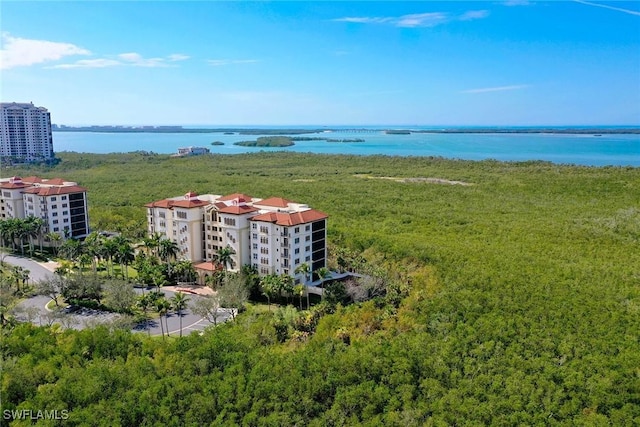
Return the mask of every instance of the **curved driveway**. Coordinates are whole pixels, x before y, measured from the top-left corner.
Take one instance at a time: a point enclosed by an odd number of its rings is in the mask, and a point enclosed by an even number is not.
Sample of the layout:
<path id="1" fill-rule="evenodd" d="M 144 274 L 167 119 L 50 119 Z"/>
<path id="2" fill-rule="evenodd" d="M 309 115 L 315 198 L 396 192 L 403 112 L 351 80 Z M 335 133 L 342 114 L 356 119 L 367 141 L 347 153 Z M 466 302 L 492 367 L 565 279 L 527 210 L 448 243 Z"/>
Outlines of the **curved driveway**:
<path id="1" fill-rule="evenodd" d="M 107 313 L 96 310 L 83 309 L 73 313 L 60 313 L 59 316 L 70 316 L 64 324 L 75 329 L 82 329 L 97 324 L 115 320 L 119 316 L 112 313 Z M 38 281 L 52 277 L 54 273 L 40 264 L 28 258 L 3 254 L 4 262 L 27 269 L 32 283 Z M 213 324 L 206 319 L 192 313 L 190 309 L 195 299 L 204 297 L 198 295 L 185 293 L 189 301 L 187 309 L 182 312 L 182 324 L 183 334 L 198 332 Z M 22 313 L 38 310 L 39 324 L 48 323 L 42 319 L 50 315 L 50 311 L 46 309 L 46 305 L 51 299 L 46 296 L 39 295 L 27 299 L 18 304 L 17 311 Z M 151 335 L 161 335 L 162 329 L 158 319 L 153 319 L 144 324 L 140 324 L 133 328 L 132 331 L 149 333 Z M 166 320 L 170 335 L 180 335 L 180 318 L 177 313 L 170 313 Z M 227 309 L 220 309 L 219 324 L 231 318 L 231 312 Z M 162 290 L 168 300 L 176 294 L 168 290 Z M 23 315 L 17 315 L 20 320 L 29 320 Z M 143 289 L 135 288 L 136 292 L 141 294 Z"/>

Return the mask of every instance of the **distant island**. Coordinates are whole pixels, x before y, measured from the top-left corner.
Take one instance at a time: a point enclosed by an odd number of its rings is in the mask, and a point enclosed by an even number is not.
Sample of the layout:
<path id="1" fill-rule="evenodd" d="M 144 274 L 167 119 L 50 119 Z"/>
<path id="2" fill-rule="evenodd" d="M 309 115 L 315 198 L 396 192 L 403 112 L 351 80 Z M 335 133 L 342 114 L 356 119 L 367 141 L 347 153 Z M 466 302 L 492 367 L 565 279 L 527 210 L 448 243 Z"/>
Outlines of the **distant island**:
<path id="1" fill-rule="evenodd" d="M 252 141 L 245 141 L 235 142 L 234 145 L 249 147 L 285 147 L 295 145 L 291 138 L 284 136 L 264 136 Z"/>
<path id="2" fill-rule="evenodd" d="M 117 133 L 221 133 L 227 135 L 235 134 L 248 135 L 299 135 L 338 132 L 373 133 L 383 132 L 387 134 L 398 135 L 405 135 L 413 133 L 473 133 L 484 134 L 489 133 L 512 134 L 520 134 L 524 133 L 537 134 L 545 133 L 550 134 L 591 134 L 595 135 L 612 134 L 640 134 L 640 127 L 508 127 L 462 127 L 410 129 L 387 129 L 359 127 L 347 128 L 331 128 L 327 127 L 310 129 L 288 128 L 269 129 L 265 128 L 185 128 L 181 126 L 86 126 L 76 127 L 53 124 L 52 130 L 58 132 L 94 132 Z M 360 141 L 340 141 L 344 142 L 362 142 Z M 326 138 L 317 138 L 321 140 L 329 140 Z"/>
<path id="3" fill-rule="evenodd" d="M 210 145 L 215 146 L 220 146 L 225 145 L 224 142 L 218 141 L 214 141 L 210 143 Z"/>

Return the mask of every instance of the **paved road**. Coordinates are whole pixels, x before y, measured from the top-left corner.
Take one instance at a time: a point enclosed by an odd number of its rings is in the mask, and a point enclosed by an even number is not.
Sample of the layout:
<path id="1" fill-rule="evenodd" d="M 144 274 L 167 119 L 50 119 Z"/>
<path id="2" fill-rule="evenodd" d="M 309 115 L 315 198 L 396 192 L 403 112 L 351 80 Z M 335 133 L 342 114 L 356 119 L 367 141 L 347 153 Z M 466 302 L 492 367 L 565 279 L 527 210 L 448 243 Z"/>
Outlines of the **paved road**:
<path id="1" fill-rule="evenodd" d="M 66 327 L 81 329 L 116 320 L 120 315 L 83 308 L 73 313 L 53 313 L 46 309 L 46 305 L 51 299 L 45 296 L 35 296 L 21 302 L 15 309 L 17 318 L 22 321 L 29 321 L 38 325 L 45 325 L 55 321 Z M 198 295 L 186 294 L 189 300 L 187 309 L 182 312 L 182 323 L 183 335 L 201 331 L 212 323 L 191 312 L 190 308 L 197 299 L 203 297 Z M 4 261 L 10 264 L 22 267 L 30 271 L 30 279 L 32 283 L 41 280 L 52 277 L 53 273 L 31 259 L 8 255 L 4 255 Z M 152 319 L 145 325 L 138 325 L 132 331 L 148 333 L 152 335 L 161 335 L 162 329 L 158 319 Z M 175 313 L 170 313 L 166 320 L 170 335 L 180 335 L 180 317 Z M 226 309 L 221 309 L 221 314 L 217 322 L 221 323 L 231 318 L 231 312 Z M 162 290 L 166 297 L 170 300 L 176 293 L 172 291 Z M 136 292 L 141 294 L 143 290 L 137 288 Z"/>

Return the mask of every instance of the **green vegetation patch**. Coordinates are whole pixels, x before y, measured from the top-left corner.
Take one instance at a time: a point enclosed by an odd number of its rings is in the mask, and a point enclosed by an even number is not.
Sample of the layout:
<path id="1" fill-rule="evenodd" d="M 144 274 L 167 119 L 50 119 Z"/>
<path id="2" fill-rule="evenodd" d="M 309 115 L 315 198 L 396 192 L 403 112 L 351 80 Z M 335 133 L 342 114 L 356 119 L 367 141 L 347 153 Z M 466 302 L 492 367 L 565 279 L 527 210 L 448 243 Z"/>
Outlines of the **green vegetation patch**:
<path id="1" fill-rule="evenodd" d="M 263 136 L 254 141 L 242 141 L 234 143 L 234 145 L 242 146 L 257 147 L 284 147 L 291 146 L 295 145 L 291 138 L 286 136 Z"/>
<path id="2" fill-rule="evenodd" d="M 70 408 L 70 420 L 78 424 L 92 418 L 105 425 L 400 425 L 636 425 L 640 417 L 638 367 L 640 363 L 640 268 L 638 195 L 640 191 L 640 168 L 563 166 L 545 162 L 477 162 L 420 157 L 342 156 L 282 152 L 179 158 L 142 153 L 101 155 L 58 152 L 62 161 L 57 167 L 12 168 L 11 175 L 65 177 L 87 187 L 93 229 L 145 230 L 145 203 L 190 192 L 224 194 L 240 192 L 259 197 L 279 196 L 305 203 L 328 214 L 328 238 L 333 248 L 347 248 L 388 270 L 412 289 L 396 306 L 376 300 L 341 308 L 320 318 L 299 319 L 296 331 L 313 324 L 314 334 L 292 334 L 291 339 L 280 342 L 292 310 L 249 311 L 230 324 L 169 342 L 106 329 L 56 334 L 26 325 L 3 331 L 1 351 L 5 365 L 1 390 L 4 408 Z M 432 177 L 474 185 L 400 185 L 396 179 Z"/>

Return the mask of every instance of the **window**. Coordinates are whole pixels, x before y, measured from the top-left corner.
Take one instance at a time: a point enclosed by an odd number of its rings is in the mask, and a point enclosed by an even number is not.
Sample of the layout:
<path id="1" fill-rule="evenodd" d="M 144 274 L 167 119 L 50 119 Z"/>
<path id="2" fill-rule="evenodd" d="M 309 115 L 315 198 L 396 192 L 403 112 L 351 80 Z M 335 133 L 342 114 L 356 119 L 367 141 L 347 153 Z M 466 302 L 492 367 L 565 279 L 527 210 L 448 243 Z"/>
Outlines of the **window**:
<path id="1" fill-rule="evenodd" d="M 257 224 L 255 223 L 252 224 L 252 229 L 255 229 L 253 230 L 257 229 Z"/>
<path id="2" fill-rule="evenodd" d="M 264 226 L 261 226 L 260 228 L 260 232 L 263 233 L 268 233 L 269 229 L 268 231 L 268 227 Z"/>
<path id="3" fill-rule="evenodd" d="M 294 252 L 295 254 L 299 254 L 300 250 L 299 248 L 295 248 Z"/>
<path id="4" fill-rule="evenodd" d="M 53 212 L 52 215 L 53 217 L 54 215 L 54 217 L 58 215 L 57 212 Z"/>
<path id="5" fill-rule="evenodd" d="M 305 231 L 310 231 L 310 227 L 311 229 L 310 225 L 306 225 L 305 227 Z"/>
<path id="6" fill-rule="evenodd" d="M 310 246 L 306 246 L 305 249 L 306 252 L 309 252 L 311 248 Z"/>
<path id="7" fill-rule="evenodd" d="M 253 243 L 252 245 L 252 249 L 256 250 L 258 249 L 258 245 L 257 243 Z"/>
<path id="8" fill-rule="evenodd" d="M 253 259 L 256 260 L 258 259 L 258 254 L 256 253 L 253 254 Z"/>
<path id="9" fill-rule="evenodd" d="M 295 233 L 299 233 L 300 229 L 299 227 L 295 227 L 294 232 Z"/>
<path id="10" fill-rule="evenodd" d="M 224 224 L 230 226 L 235 226 L 236 224 L 236 220 L 233 218 L 224 218 Z"/>
<path id="11" fill-rule="evenodd" d="M 56 197 L 51 197 L 51 201 L 56 201 Z"/>
<path id="12" fill-rule="evenodd" d="M 311 239 L 309 235 L 308 234 L 305 238 L 305 241 L 310 241 Z"/>
<path id="13" fill-rule="evenodd" d="M 300 240 L 300 238 L 295 238 L 294 243 L 295 244 L 299 244 Z"/>
<path id="14" fill-rule="evenodd" d="M 54 227 L 53 230 L 54 232 L 58 232 L 59 231 L 59 227 Z"/>
<path id="15" fill-rule="evenodd" d="M 67 208 L 68 206 L 68 204 L 64 203 L 62 204 L 62 208 Z"/>
<path id="16" fill-rule="evenodd" d="M 258 237 L 257 233 L 253 233 L 252 237 L 254 240 L 258 238 Z"/>
<path id="17" fill-rule="evenodd" d="M 263 254 L 268 254 L 269 252 L 268 248 L 264 247 L 263 247 L 260 249 L 260 253 Z"/>
<path id="18" fill-rule="evenodd" d="M 181 219 L 187 219 L 187 214 L 186 212 L 178 211 L 177 213 L 177 217 Z"/>
<path id="19" fill-rule="evenodd" d="M 63 221 L 64 223 L 68 223 L 69 221 L 69 219 L 68 218 L 64 218 Z"/>
<path id="20" fill-rule="evenodd" d="M 296 265 L 300 264 L 300 258 L 296 258 L 294 261 L 294 265 Z"/>
<path id="21" fill-rule="evenodd" d="M 308 261 L 306 262 L 310 261 L 311 257 L 310 256 L 306 256 L 305 259 L 305 261 Z"/>
<path id="22" fill-rule="evenodd" d="M 268 244 L 269 242 L 269 241 L 268 237 L 261 237 L 260 239 L 260 243 L 264 244 Z"/>
<path id="23" fill-rule="evenodd" d="M 58 224 L 58 220 L 57 219 L 52 221 L 54 225 L 55 224 Z"/>
<path id="24" fill-rule="evenodd" d="M 53 209 L 57 209 L 57 205 L 55 204 L 54 204 L 50 207 Z"/>
<path id="25" fill-rule="evenodd" d="M 63 200 L 67 200 L 67 196 L 62 196 L 61 199 Z"/>

